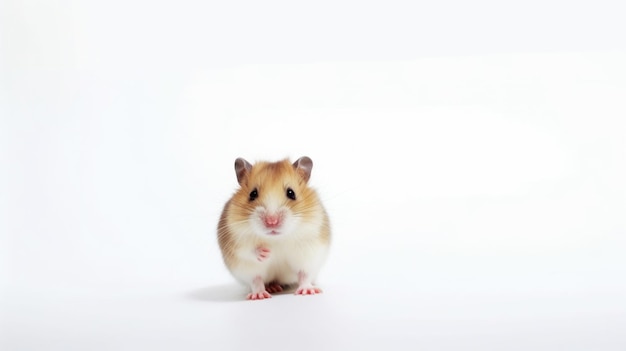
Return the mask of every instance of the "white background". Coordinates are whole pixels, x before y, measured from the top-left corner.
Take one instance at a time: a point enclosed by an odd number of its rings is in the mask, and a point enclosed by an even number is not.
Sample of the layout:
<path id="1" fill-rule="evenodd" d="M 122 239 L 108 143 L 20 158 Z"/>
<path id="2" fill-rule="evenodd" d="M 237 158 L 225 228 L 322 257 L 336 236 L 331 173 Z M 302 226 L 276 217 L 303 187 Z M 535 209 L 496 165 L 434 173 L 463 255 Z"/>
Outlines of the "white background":
<path id="1" fill-rule="evenodd" d="M 626 72 L 625 9 L 620 1 L 550 1 L 315 2 L 105 1 L 0 1 L 0 350 L 346 350 L 350 349 L 495 350 L 626 350 Z M 221 207 L 236 188 L 234 158 L 275 160 L 309 155 L 315 163 L 311 182 L 318 190 L 330 214 L 334 231 L 332 252 L 318 282 L 326 293 L 313 297 L 279 295 L 267 301 L 243 302 L 244 292 L 223 267 L 214 232 Z"/>

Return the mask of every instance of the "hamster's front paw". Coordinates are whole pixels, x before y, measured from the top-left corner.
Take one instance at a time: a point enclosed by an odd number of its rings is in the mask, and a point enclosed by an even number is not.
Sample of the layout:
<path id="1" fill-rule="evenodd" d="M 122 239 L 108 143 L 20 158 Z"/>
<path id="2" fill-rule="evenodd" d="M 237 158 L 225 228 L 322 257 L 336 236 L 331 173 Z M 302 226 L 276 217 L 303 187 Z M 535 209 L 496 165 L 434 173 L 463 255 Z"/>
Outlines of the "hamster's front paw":
<path id="1" fill-rule="evenodd" d="M 247 297 L 248 300 L 261 300 L 273 297 L 266 289 L 265 285 L 261 276 L 256 276 L 252 282 L 251 287 L 251 293 L 248 294 Z"/>
<path id="2" fill-rule="evenodd" d="M 322 293 L 321 289 L 313 285 L 310 278 L 308 274 L 303 271 L 298 271 L 298 287 L 295 293 L 297 295 L 313 295 Z"/>
<path id="3" fill-rule="evenodd" d="M 255 253 L 258 261 L 261 262 L 265 261 L 268 257 L 269 259 L 270 251 L 271 253 L 270 249 L 263 247 L 258 247 L 257 249 L 256 247 Z"/>
<path id="4" fill-rule="evenodd" d="M 302 286 L 298 287 L 295 293 L 297 295 L 313 295 L 322 293 L 322 291 L 320 288 L 310 285 L 308 286 Z"/>
<path id="5" fill-rule="evenodd" d="M 253 292 L 248 294 L 247 297 L 248 300 L 260 300 L 273 297 L 267 291 L 263 290 L 264 291 L 257 292 Z"/>

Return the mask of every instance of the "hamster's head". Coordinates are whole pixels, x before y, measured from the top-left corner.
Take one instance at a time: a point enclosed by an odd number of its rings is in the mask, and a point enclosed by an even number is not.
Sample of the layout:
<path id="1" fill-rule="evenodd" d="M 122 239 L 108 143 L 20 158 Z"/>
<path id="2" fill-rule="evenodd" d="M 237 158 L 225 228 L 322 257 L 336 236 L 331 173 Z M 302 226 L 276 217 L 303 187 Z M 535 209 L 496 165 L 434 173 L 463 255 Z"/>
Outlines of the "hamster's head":
<path id="1" fill-rule="evenodd" d="M 250 232 L 265 237 L 281 237 L 295 235 L 308 225 L 312 225 L 321 220 L 323 211 L 316 194 L 307 184 L 312 170 L 312 160 L 305 156 L 292 163 L 288 160 L 276 162 L 258 162 L 253 165 L 239 157 L 235 162 L 235 169 L 240 187 L 233 197 L 231 204 L 232 223 L 245 232 Z"/>

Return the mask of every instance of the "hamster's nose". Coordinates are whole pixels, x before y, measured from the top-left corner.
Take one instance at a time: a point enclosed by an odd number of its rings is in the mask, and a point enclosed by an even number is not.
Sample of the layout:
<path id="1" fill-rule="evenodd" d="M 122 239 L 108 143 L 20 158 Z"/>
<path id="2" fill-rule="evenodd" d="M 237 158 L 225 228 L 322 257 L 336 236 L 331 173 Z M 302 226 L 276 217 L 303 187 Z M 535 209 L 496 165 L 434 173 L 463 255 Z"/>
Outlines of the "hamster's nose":
<path id="1" fill-rule="evenodd" d="M 265 215 L 263 219 L 264 219 L 264 223 L 267 228 L 275 228 L 279 226 L 280 226 L 281 219 L 280 215 L 274 214 L 276 215 Z"/>

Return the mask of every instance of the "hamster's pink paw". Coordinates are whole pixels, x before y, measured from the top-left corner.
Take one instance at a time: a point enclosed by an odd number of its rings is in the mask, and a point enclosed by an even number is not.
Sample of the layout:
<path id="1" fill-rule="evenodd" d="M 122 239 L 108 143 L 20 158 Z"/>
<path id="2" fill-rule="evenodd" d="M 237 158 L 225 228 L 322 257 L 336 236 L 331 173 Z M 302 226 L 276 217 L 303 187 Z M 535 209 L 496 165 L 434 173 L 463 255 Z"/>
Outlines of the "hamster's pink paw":
<path id="1" fill-rule="evenodd" d="M 310 277 L 305 271 L 298 271 L 298 287 L 295 293 L 297 295 L 313 295 L 318 294 L 323 292 L 320 288 L 314 286 Z"/>
<path id="2" fill-rule="evenodd" d="M 247 295 L 247 299 L 250 300 L 260 300 L 273 297 L 265 290 L 261 292 L 256 292 L 250 293 Z"/>
<path id="3" fill-rule="evenodd" d="M 265 286 L 267 292 L 268 291 L 270 293 L 278 293 L 283 291 L 283 288 L 279 283 L 275 282 L 271 282 Z"/>
<path id="4" fill-rule="evenodd" d="M 322 291 L 320 288 L 312 286 L 301 286 L 299 287 L 298 287 L 295 293 L 297 295 L 313 295 L 322 293 Z"/>
<path id="5" fill-rule="evenodd" d="M 258 247 L 255 251 L 256 256 L 258 261 L 262 262 L 268 258 L 270 254 L 270 249 L 263 247 Z"/>

